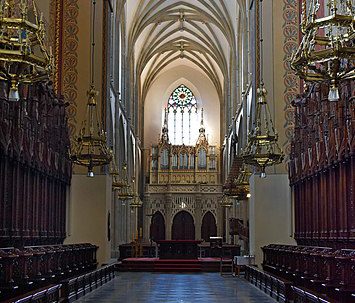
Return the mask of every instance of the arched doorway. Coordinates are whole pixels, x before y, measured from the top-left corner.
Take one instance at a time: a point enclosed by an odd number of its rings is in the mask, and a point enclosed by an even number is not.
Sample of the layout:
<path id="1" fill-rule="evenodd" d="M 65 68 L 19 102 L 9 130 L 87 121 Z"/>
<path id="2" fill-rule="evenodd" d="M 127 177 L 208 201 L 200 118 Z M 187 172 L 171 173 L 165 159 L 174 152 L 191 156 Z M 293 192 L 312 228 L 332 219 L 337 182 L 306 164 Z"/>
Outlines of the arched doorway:
<path id="1" fill-rule="evenodd" d="M 202 222 L 201 231 L 201 238 L 205 241 L 209 242 L 211 236 L 216 236 L 217 234 L 217 227 L 215 218 L 213 214 L 209 211 L 204 215 Z"/>
<path id="2" fill-rule="evenodd" d="M 155 212 L 153 216 L 152 216 L 150 228 L 150 239 L 154 241 L 161 240 L 165 240 L 165 221 L 163 215 L 162 216 L 161 212 L 158 211 L 156 212 Z"/>
<path id="3" fill-rule="evenodd" d="M 186 211 L 180 211 L 180 212 L 176 214 L 173 220 L 172 231 L 172 239 L 175 240 L 194 240 L 195 238 L 195 229 L 194 220 L 191 214 Z"/>

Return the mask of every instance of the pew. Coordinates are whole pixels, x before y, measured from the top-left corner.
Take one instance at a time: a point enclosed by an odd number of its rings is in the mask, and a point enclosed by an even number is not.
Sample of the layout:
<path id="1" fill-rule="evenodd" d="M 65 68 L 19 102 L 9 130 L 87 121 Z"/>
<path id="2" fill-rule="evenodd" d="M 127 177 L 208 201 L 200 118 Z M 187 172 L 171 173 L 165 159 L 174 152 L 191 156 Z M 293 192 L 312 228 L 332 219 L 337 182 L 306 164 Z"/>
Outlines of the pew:
<path id="1" fill-rule="evenodd" d="M 245 278 L 250 282 L 278 301 L 279 302 L 289 302 L 292 298 L 291 283 L 288 281 L 282 278 L 274 276 L 254 266 L 247 265 L 245 269 Z"/>
<path id="2" fill-rule="evenodd" d="M 78 299 L 88 293 L 101 286 L 109 281 L 114 278 L 114 273 L 116 268 L 116 264 L 111 264 L 102 267 L 92 272 L 73 278 L 62 281 L 62 293 L 61 302 L 66 303 L 70 303 Z"/>
<path id="3" fill-rule="evenodd" d="M 60 290 L 61 286 L 62 285 L 59 284 L 55 285 L 50 285 L 46 287 L 41 288 L 34 291 L 29 292 L 24 295 L 20 296 L 4 301 L 1 302 L 6 303 L 49 303 L 60 302 Z"/>
<path id="4" fill-rule="evenodd" d="M 20 294 L 52 284 L 59 283 L 63 280 L 86 273 L 97 268 L 96 254 L 97 246 L 87 243 L 82 244 L 56 245 L 32 246 L 28 246 L 21 249 L 12 247 L 0 248 L 0 301 Z"/>
<path id="5" fill-rule="evenodd" d="M 265 271 L 288 280 L 297 286 L 306 288 L 317 293 L 324 293 L 336 301 L 343 302 L 353 302 L 355 297 L 355 249 L 336 249 L 328 247 L 283 245 L 277 244 L 271 244 L 261 248 L 264 254 L 262 266 Z"/>
<path id="6" fill-rule="evenodd" d="M 293 286 L 291 286 L 293 293 L 293 297 L 294 303 L 338 303 L 340 302 L 330 298 L 329 298 L 321 294 L 317 293 L 314 292 L 304 288 Z"/>

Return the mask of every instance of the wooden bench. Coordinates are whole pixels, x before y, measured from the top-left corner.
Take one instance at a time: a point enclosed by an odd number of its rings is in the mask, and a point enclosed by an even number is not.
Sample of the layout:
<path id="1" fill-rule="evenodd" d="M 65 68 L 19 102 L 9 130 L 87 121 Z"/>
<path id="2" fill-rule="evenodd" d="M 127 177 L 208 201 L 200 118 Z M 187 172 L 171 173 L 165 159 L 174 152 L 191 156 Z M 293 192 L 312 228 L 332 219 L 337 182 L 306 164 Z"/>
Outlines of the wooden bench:
<path id="1" fill-rule="evenodd" d="M 262 248 L 264 253 L 263 268 L 266 271 L 291 281 L 295 286 L 305 288 L 314 293 L 324 293 L 329 297 L 334 298 L 335 301 L 344 302 L 354 302 L 355 294 L 355 249 L 336 249 L 327 247 L 307 246 L 282 245 L 278 244 L 270 244 Z"/>
<path id="2" fill-rule="evenodd" d="M 19 249 L 12 247 L 0 248 L 0 301 L 14 297 L 42 287 L 61 283 L 61 280 L 71 278 L 95 269 L 97 265 L 96 256 L 97 246 L 87 243 L 82 244 L 56 245 L 28 246 Z"/>
<path id="3" fill-rule="evenodd" d="M 114 278 L 114 273 L 116 269 L 116 264 L 111 264 L 102 267 L 96 270 L 86 274 L 70 279 L 64 280 L 62 283 L 61 303 L 69 303 L 74 301 L 97 288 L 103 285 L 107 282 Z"/>
<path id="4" fill-rule="evenodd" d="M 272 275 L 254 266 L 246 265 L 245 270 L 245 278 L 250 282 L 278 301 L 279 302 L 289 302 L 292 298 L 291 282 L 281 278 Z"/>
<path id="5" fill-rule="evenodd" d="M 339 303 L 339 301 L 334 300 L 336 299 L 329 298 L 322 294 L 316 293 L 314 291 L 299 287 L 293 286 L 291 286 L 291 287 L 293 291 L 293 298 L 295 303 L 301 302 L 304 303 Z"/>
<path id="6" fill-rule="evenodd" d="M 55 284 L 57 285 L 52 285 L 29 292 L 21 296 L 16 297 L 8 300 L 6 301 L 2 301 L 0 302 L 7 303 L 52 303 L 59 302 L 60 300 L 60 292 L 61 284 Z"/>

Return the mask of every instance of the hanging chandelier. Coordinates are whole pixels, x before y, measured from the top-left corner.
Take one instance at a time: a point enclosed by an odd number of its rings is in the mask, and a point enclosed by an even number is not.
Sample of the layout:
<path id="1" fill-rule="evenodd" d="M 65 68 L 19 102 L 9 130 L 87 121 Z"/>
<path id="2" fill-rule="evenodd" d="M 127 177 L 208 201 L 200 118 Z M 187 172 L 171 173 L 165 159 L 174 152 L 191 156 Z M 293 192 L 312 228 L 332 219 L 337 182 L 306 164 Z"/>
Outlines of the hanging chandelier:
<path id="1" fill-rule="evenodd" d="M 128 200 L 133 198 L 134 196 L 132 188 L 128 181 L 127 170 L 127 165 L 128 164 L 124 163 L 122 168 L 122 172 L 121 179 L 118 179 L 119 183 L 120 186 L 116 189 L 117 195 L 117 197 L 121 200 Z"/>
<path id="2" fill-rule="evenodd" d="M 220 205 L 224 208 L 228 208 L 232 206 L 233 205 L 233 201 L 232 200 L 229 196 L 225 195 L 223 195 L 221 200 Z"/>
<path id="3" fill-rule="evenodd" d="M 48 80 L 52 72 L 53 62 L 53 56 L 50 48 L 48 52 L 45 42 L 45 32 L 43 15 L 38 16 L 38 11 L 33 0 L 0 0 L 0 80 L 7 81 L 9 89 L 8 96 L 8 101 L 19 101 L 20 97 L 18 88 L 20 84 L 29 84 L 44 80 Z"/>
<path id="4" fill-rule="evenodd" d="M 72 148 L 71 159 L 76 164 L 87 167 L 88 170 L 87 177 L 94 177 L 94 173 L 93 171 L 94 167 L 101 167 L 110 163 L 112 159 L 112 152 L 107 146 L 107 141 L 106 134 L 98 117 L 97 103 L 96 98 L 99 92 L 95 90 L 94 81 L 94 77 L 95 73 L 94 69 L 95 47 L 95 16 L 96 8 L 95 10 L 96 1 L 93 0 L 92 28 L 91 45 L 91 61 L 90 76 L 91 80 L 90 87 L 87 93 L 88 99 L 87 106 L 86 117 L 82 124 L 79 134 L 72 143 Z"/>
<path id="5" fill-rule="evenodd" d="M 234 181 L 234 185 L 233 196 L 236 200 L 245 200 L 249 198 L 250 198 L 250 188 L 249 179 L 251 175 L 251 172 L 245 168 L 245 165 L 243 165 L 240 170 L 237 177 Z"/>
<path id="6" fill-rule="evenodd" d="M 302 14 L 301 29 L 303 34 L 303 38 L 297 50 L 293 55 L 291 59 L 291 63 L 293 68 L 300 77 L 307 81 L 316 82 L 327 81 L 330 85 L 328 97 L 329 101 L 339 101 L 339 96 L 338 85 L 341 80 L 354 79 L 355 77 L 354 61 L 355 57 L 355 8 L 352 0 L 332 0 L 320 3 L 320 0 L 302 0 Z"/>
<path id="7" fill-rule="evenodd" d="M 117 167 L 116 162 L 114 157 L 112 157 L 111 165 L 111 169 L 110 173 L 112 177 L 112 190 L 115 192 L 120 190 L 125 185 L 121 178 Z"/>
<path id="8" fill-rule="evenodd" d="M 261 82 L 260 87 L 257 91 L 257 101 L 255 113 L 253 129 L 251 131 L 248 136 L 248 142 L 243 154 L 244 163 L 255 167 L 260 170 L 260 177 L 265 178 L 266 176 L 265 170 L 267 166 L 271 166 L 283 162 L 284 155 L 278 144 L 278 136 L 274 128 L 273 123 L 266 99 L 267 92 L 264 86 L 263 82 Z"/>
<path id="9" fill-rule="evenodd" d="M 141 207 L 143 206 L 143 202 L 139 196 L 138 193 L 135 193 L 134 197 L 130 204 L 131 209 L 132 208 L 136 208 L 136 209 Z"/>
<path id="10" fill-rule="evenodd" d="M 262 25 L 262 0 L 260 0 L 260 75 L 261 79 L 257 93 L 257 98 L 253 121 L 253 126 L 248 135 L 248 143 L 244 150 L 242 155 L 244 163 L 253 166 L 260 170 L 260 177 L 265 178 L 266 174 L 265 170 L 267 166 L 272 166 L 280 163 L 283 161 L 284 155 L 278 144 L 278 136 L 275 130 L 274 126 L 266 98 L 267 94 L 267 91 L 264 86 L 263 77 L 263 48 Z"/>

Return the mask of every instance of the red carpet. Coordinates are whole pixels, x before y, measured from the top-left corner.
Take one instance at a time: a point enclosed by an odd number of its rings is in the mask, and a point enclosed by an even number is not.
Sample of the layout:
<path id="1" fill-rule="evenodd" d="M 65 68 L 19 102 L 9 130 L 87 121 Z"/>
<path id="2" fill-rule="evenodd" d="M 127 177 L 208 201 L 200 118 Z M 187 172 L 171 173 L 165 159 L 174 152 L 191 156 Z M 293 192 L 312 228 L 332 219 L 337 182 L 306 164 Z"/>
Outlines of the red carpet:
<path id="1" fill-rule="evenodd" d="M 186 259 L 170 259 L 148 258 L 127 258 L 122 260 L 122 262 L 119 267 L 119 271 L 136 271 L 159 272 L 218 272 L 220 269 L 220 258 L 210 258 Z"/>

